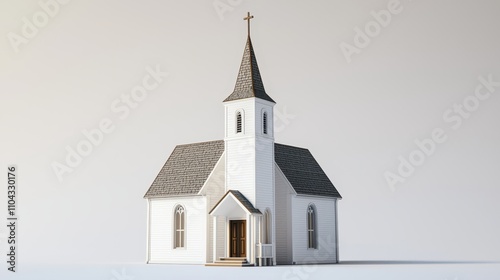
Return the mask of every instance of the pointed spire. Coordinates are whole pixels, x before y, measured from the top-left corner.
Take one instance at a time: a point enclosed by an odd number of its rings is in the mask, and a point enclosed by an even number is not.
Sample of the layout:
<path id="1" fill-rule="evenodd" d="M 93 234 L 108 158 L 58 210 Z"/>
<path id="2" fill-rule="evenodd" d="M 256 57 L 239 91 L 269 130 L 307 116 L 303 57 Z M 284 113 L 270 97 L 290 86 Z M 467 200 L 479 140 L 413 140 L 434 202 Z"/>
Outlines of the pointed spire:
<path id="1" fill-rule="evenodd" d="M 224 100 L 224 102 L 229 101 L 248 98 L 255 97 L 275 103 L 274 101 L 265 91 L 255 55 L 249 32 L 247 39 L 246 45 L 244 50 L 243 57 L 239 71 L 234 91 L 231 95 Z M 243 19 L 248 20 L 248 33 L 250 30 L 249 21 L 254 17 L 249 15 Z"/>

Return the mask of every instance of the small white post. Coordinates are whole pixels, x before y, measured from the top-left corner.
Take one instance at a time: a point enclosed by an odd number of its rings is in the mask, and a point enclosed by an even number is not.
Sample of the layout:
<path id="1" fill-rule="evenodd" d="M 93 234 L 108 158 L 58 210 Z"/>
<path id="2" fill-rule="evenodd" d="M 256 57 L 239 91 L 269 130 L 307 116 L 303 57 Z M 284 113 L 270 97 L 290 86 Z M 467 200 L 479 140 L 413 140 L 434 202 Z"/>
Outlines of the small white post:
<path id="1" fill-rule="evenodd" d="M 213 263 L 215 263 L 217 259 L 217 245 L 216 240 L 217 242 L 217 216 L 213 216 L 212 220 L 213 224 Z"/>
<path id="2" fill-rule="evenodd" d="M 334 207 L 335 213 L 335 240 L 336 258 L 336 263 L 339 263 L 339 244 L 338 227 L 338 199 L 335 199 L 335 209 Z"/>
<path id="3" fill-rule="evenodd" d="M 150 239 L 151 231 L 150 233 L 151 223 L 151 216 L 150 212 L 151 212 L 150 200 L 148 197 L 147 202 L 147 250 L 146 263 L 149 263 L 151 259 L 151 243 Z"/>
<path id="4" fill-rule="evenodd" d="M 252 247 L 252 225 L 251 221 L 252 216 L 249 214 L 247 214 L 247 229 L 246 227 L 247 235 L 247 254 L 248 262 L 251 264 L 253 264 L 253 254 L 254 250 Z"/>

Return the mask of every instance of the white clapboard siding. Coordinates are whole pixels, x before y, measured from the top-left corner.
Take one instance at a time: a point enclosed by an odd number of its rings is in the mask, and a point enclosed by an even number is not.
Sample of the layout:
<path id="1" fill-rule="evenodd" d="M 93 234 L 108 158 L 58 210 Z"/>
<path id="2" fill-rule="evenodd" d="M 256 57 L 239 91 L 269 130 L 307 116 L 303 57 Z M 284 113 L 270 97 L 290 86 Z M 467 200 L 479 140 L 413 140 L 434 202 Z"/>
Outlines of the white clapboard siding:
<path id="1" fill-rule="evenodd" d="M 255 99 L 255 113 L 256 111 L 255 121 L 256 135 L 265 137 L 270 138 L 274 138 L 274 117 L 273 108 L 275 104 L 265 100 L 259 99 Z M 267 114 L 267 134 L 263 134 L 263 114 L 265 111 Z"/>
<path id="2" fill-rule="evenodd" d="M 149 234 L 150 258 L 149 263 L 168 263 L 191 264 L 204 264 L 206 260 L 206 198 L 202 196 L 192 196 L 190 197 L 175 197 L 150 200 L 150 227 Z M 186 244 L 185 248 L 174 249 L 174 244 L 173 235 L 174 231 L 173 224 L 174 209 L 177 204 L 183 205 L 186 212 Z"/>
<path id="3" fill-rule="evenodd" d="M 271 244 L 273 244 L 273 253 L 275 253 L 276 230 L 275 225 L 276 221 L 275 198 L 275 187 L 274 168 L 275 164 L 274 155 L 274 141 L 271 139 L 260 137 L 255 138 L 257 142 L 256 153 L 256 168 L 255 172 L 256 176 L 256 183 L 255 187 L 256 193 L 256 201 L 254 205 L 258 210 L 259 208 L 263 215 L 268 209 L 271 214 Z"/>
<path id="4" fill-rule="evenodd" d="M 273 103 L 256 98 L 248 98 L 225 103 L 226 115 L 226 128 L 225 147 L 227 170 L 226 168 L 227 189 L 233 189 L 238 190 L 258 209 L 263 213 L 268 209 L 271 214 L 271 238 L 273 242 L 276 240 L 275 233 L 274 179 L 274 162 L 273 115 Z M 241 112 L 243 126 L 242 133 L 236 133 L 236 118 L 237 112 Z M 267 135 L 263 133 L 263 112 L 267 112 L 268 122 L 267 120 L 268 131 Z"/>
<path id="5" fill-rule="evenodd" d="M 292 210 L 293 258 L 293 262 L 297 264 L 320 263 L 336 263 L 336 237 L 335 224 L 336 199 L 332 198 L 309 196 L 294 196 L 292 199 Z M 308 249 L 307 236 L 307 208 L 310 203 L 314 203 L 316 208 L 317 230 L 317 235 L 318 249 Z"/>
<path id="6" fill-rule="evenodd" d="M 200 192 L 201 194 L 206 196 L 207 200 L 206 216 L 207 220 L 206 242 L 207 242 L 206 260 L 207 264 L 213 262 L 213 217 L 208 214 L 223 196 L 225 193 L 225 155 L 223 154 L 210 175 L 205 184 Z M 223 238 L 223 226 L 218 226 L 218 238 Z M 224 247 L 223 249 L 219 249 L 223 255 Z"/>
<path id="7" fill-rule="evenodd" d="M 227 239 L 228 226 L 224 217 L 218 217 L 217 220 L 217 246 L 216 251 L 217 249 L 216 256 L 216 260 L 217 260 L 223 257 L 227 257 L 226 250 L 226 246 L 229 242 Z"/>
<path id="8" fill-rule="evenodd" d="M 276 232 L 275 236 L 276 260 L 278 265 L 283 265 L 292 264 L 293 260 L 292 241 L 292 224 L 291 220 L 292 216 L 291 207 L 291 198 L 294 191 L 289 183 L 277 165 L 275 165 L 275 172 L 276 176 L 275 183 L 276 187 L 275 206 L 275 224 Z"/>
<path id="9" fill-rule="evenodd" d="M 224 103 L 226 122 L 225 136 L 226 172 L 226 182 L 227 189 L 238 189 L 257 209 L 264 209 L 269 208 L 274 211 L 274 190 L 273 186 L 274 182 L 274 153 L 273 124 L 272 120 L 273 116 L 273 103 L 255 98 L 248 98 Z M 268 134 L 264 136 L 262 126 L 262 115 L 265 110 L 268 115 Z M 236 113 L 241 111 L 243 127 L 241 133 L 236 133 Z"/>
<path id="10" fill-rule="evenodd" d="M 246 98 L 248 99 L 237 100 L 224 103 L 225 109 L 226 126 L 225 133 L 225 138 L 251 136 L 255 135 L 256 130 L 254 125 L 255 121 L 255 98 Z M 242 120 L 243 130 L 241 134 L 236 134 L 236 114 L 238 111 L 242 113 Z"/>
<path id="11" fill-rule="evenodd" d="M 264 215 L 267 210 L 269 210 L 271 214 L 271 243 L 273 246 L 273 251 L 274 259 L 275 261 L 276 245 L 276 226 L 275 228 L 276 221 L 275 198 L 275 181 L 274 168 L 275 164 L 274 155 L 274 141 L 271 139 L 264 139 L 260 137 L 257 138 L 256 159 L 256 168 L 255 172 L 256 176 L 256 183 L 255 187 L 256 197 L 255 207 L 260 210 Z"/>
<path id="12" fill-rule="evenodd" d="M 226 190 L 233 189 L 238 190 L 250 201 L 255 205 L 255 184 L 256 180 L 255 175 L 255 139 L 251 138 L 246 138 L 244 139 L 231 139 L 225 141 L 225 146 L 226 162 L 227 166 L 226 171 Z"/>
<path id="13" fill-rule="evenodd" d="M 255 171 L 256 181 L 255 189 L 256 193 L 256 201 L 254 206 L 264 212 L 266 208 L 270 209 L 274 216 L 274 168 L 275 164 L 274 155 L 274 143 L 272 139 L 267 139 L 257 138 L 257 145 L 255 163 L 256 161 L 256 167 Z"/>

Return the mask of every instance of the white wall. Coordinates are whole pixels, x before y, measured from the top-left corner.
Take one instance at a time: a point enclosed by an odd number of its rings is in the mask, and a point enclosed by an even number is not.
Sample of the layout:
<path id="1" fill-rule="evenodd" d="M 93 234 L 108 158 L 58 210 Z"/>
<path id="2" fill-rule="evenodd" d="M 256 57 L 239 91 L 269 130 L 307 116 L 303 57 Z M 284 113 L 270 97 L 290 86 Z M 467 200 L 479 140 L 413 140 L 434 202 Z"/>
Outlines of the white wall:
<path id="1" fill-rule="evenodd" d="M 254 117 L 255 108 L 253 100 L 249 99 L 224 102 L 225 110 L 225 152 L 227 168 L 226 169 L 226 190 L 231 189 L 237 189 L 254 204 L 255 200 L 255 148 L 255 140 L 253 136 L 255 133 L 255 128 L 252 124 L 255 122 Z M 242 111 L 242 123 L 243 129 L 241 133 L 236 133 L 236 111 Z"/>
<path id="2" fill-rule="evenodd" d="M 255 135 L 256 131 L 255 125 L 255 98 L 249 98 L 245 99 L 237 100 L 226 102 L 224 103 L 225 113 L 225 122 L 226 126 L 225 131 L 225 138 L 250 136 Z M 240 134 L 236 134 L 236 112 L 239 110 L 243 112 L 242 118 L 243 124 L 243 132 Z"/>
<path id="3" fill-rule="evenodd" d="M 149 228 L 149 263 L 167 263 L 204 264 L 206 260 L 206 231 L 207 227 L 206 204 L 206 198 L 202 196 L 192 196 L 190 197 L 176 197 L 156 199 L 150 199 L 150 211 L 149 215 L 150 219 Z M 186 213 L 186 244 L 185 248 L 174 249 L 173 230 L 174 232 L 173 223 L 174 207 L 178 204 L 184 205 Z"/>
<path id="4" fill-rule="evenodd" d="M 218 217 L 217 220 L 217 237 L 216 260 L 227 255 L 226 253 L 228 249 L 227 246 L 228 242 L 229 242 L 227 238 L 228 232 L 228 227 L 226 219 L 223 217 Z"/>
<path id="5" fill-rule="evenodd" d="M 207 224 L 206 239 L 207 241 L 206 262 L 209 263 L 213 262 L 213 217 L 208 214 L 219 201 L 225 193 L 225 154 L 223 154 L 205 183 L 205 184 L 199 194 L 206 195 L 207 201 L 206 215 L 208 226 Z M 225 229 L 225 224 L 223 220 L 219 219 L 217 228 L 217 237 L 219 240 L 224 237 Z M 217 242 L 218 246 L 217 251 L 218 252 L 217 256 L 219 257 L 223 256 L 225 247 L 224 246 L 223 238 L 221 242 Z"/>
<path id="6" fill-rule="evenodd" d="M 246 98 L 248 99 L 237 100 L 224 103 L 225 107 L 225 151 L 227 168 L 226 169 L 226 189 L 237 189 L 257 208 L 263 210 L 266 208 L 274 209 L 273 193 L 274 167 L 273 108 L 274 104 L 270 102 L 256 98 Z M 243 111 L 243 129 L 242 133 L 236 133 L 236 112 Z M 262 134 L 262 113 L 264 109 L 268 114 L 268 135 Z M 260 187 L 256 191 L 256 186 Z"/>
<path id="7" fill-rule="evenodd" d="M 238 189 L 250 202 L 255 203 L 255 180 L 256 182 L 255 173 L 255 139 L 248 138 L 236 140 L 238 139 L 225 140 L 227 170 L 226 168 L 226 191 L 230 189 Z"/>
<path id="8" fill-rule="evenodd" d="M 275 235 L 276 239 L 275 243 L 276 253 L 276 260 L 278 265 L 292 264 L 293 260 L 292 235 L 292 219 L 291 196 L 295 193 L 290 184 L 276 164 L 275 166 L 275 183 L 276 187 L 275 196 L 275 225 L 276 233 Z"/>
<path id="9" fill-rule="evenodd" d="M 311 196 L 294 196 L 292 199 L 292 223 L 293 245 L 293 260 L 296 264 L 319 263 L 336 263 L 336 249 L 335 244 L 336 240 L 335 221 L 336 217 L 335 213 L 336 209 L 336 199 L 332 198 L 328 198 Z M 314 203 L 316 208 L 317 228 L 317 235 L 318 249 L 308 249 L 307 236 L 307 208 L 310 203 Z"/>
<path id="10" fill-rule="evenodd" d="M 272 120 L 273 114 L 273 104 L 267 101 L 255 99 L 255 110 L 256 114 L 255 121 L 256 132 L 255 139 L 255 160 L 256 170 L 255 168 L 256 183 L 255 187 L 256 191 L 256 203 L 253 205 L 260 210 L 263 214 L 268 207 L 270 209 L 274 220 L 275 212 L 274 199 L 275 193 L 275 166 L 274 151 L 273 124 Z M 262 133 L 262 114 L 264 110 L 268 113 L 268 134 L 266 135 Z M 273 226 L 272 232 L 274 236 L 275 229 Z M 273 241 L 276 239 L 273 235 Z"/>
<path id="11" fill-rule="evenodd" d="M 271 102 L 256 98 L 255 101 L 255 119 L 254 117 L 255 135 L 270 138 L 274 138 L 274 110 L 273 108 L 275 104 Z M 263 119 L 262 119 L 264 110 L 267 114 L 267 125 L 268 127 L 267 134 L 263 134 Z"/>
<path id="12" fill-rule="evenodd" d="M 256 98 L 248 98 L 224 103 L 226 124 L 225 135 L 226 173 L 226 190 L 231 189 L 239 190 L 253 205 L 263 213 L 269 208 L 272 215 L 272 241 L 274 246 L 276 239 L 275 232 L 274 180 L 275 180 L 274 169 L 275 162 L 274 158 L 273 117 L 274 119 L 273 110 L 274 103 Z M 247 219 L 249 254 L 251 257 L 254 249 L 253 243 L 257 241 L 257 235 L 251 235 L 252 231 L 252 220 Z M 236 133 L 236 113 L 239 111 L 243 113 L 243 129 L 241 133 Z M 263 135 L 263 126 L 262 117 L 264 111 L 267 112 L 268 120 L 268 133 Z"/>

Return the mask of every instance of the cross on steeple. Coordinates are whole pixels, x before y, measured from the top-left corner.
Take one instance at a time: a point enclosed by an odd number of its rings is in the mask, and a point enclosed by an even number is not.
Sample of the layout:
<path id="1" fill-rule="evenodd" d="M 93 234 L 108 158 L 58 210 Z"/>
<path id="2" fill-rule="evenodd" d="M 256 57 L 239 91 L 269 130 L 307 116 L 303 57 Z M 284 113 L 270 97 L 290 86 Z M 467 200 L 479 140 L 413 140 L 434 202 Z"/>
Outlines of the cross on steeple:
<path id="1" fill-rule="evenodd" d="M 234 90 L 229 97 L 228 97 L 223 101 L 225 102 L 255 97 L 264 100 L 274 103 L 276 102 L 266 93 L 262 80 L 255 55 L 250 36 L 250 20 L 255 18 L 248 12 L 244 20 L 248 21 L 248 33 L 247 40 L 244 51 Z"/>
<path id="2" fill-rule="evenodd" d="M 243 18 L 245 19 L 243 20 L 246 20 L 248 23 L 247 22 L 248 26 L 248 36 L 250 36 L 250 20 L 254 18 L 254 16 L 249 14 L 251 13 L 249 12 L 247 12 L 247 16 Z"/>

